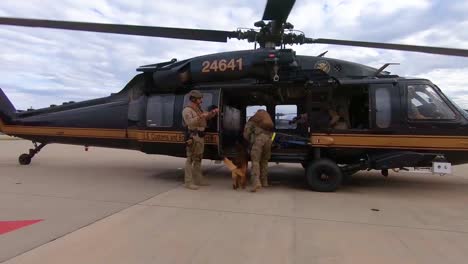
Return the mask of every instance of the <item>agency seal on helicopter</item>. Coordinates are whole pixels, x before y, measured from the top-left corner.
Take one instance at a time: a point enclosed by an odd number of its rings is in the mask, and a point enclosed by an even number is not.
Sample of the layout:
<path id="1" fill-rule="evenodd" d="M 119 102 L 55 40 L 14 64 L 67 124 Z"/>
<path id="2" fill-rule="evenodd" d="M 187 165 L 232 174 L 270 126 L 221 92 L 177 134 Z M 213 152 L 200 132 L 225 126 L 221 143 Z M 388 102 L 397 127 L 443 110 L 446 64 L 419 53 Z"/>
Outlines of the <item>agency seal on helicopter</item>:
<path id="1" fill-rule="evenodd" d="M 314 65 L 314 68 L 317 69 L 319 69 L 326 73 L 328 73 L 330 71 L 330 67 L 331 67 L 329 62 L 325 60 L 321 60 L 317 61 Z"/>

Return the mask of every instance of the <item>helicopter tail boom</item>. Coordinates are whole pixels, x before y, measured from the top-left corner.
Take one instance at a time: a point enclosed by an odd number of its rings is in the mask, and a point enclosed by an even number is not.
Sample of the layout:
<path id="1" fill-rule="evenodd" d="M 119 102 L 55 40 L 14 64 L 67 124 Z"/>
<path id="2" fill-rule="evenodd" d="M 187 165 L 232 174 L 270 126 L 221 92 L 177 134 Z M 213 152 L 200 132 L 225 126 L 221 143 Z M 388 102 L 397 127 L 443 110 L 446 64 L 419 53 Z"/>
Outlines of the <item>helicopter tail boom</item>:
<path id="1" fill-rule="evenodd" d="M 2 131 L 4 121 L 12 118 L 13 114 L 17 111 L 11 102 L 2 90 L 0 87 L 0 131 Z"/>

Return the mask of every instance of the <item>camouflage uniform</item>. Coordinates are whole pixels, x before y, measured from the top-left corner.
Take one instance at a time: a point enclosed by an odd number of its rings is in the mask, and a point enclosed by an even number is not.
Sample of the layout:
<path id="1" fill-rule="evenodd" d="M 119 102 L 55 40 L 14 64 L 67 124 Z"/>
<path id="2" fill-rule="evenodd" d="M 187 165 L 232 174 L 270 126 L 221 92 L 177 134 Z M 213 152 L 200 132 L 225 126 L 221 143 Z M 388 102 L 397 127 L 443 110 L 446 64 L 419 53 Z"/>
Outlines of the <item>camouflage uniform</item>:
<path id="1" fill-rule="evenodd" d="M 271 147 L 272 143 L 271 139 L 273 132 L 263 129 L 257 125 L 250 121 L 246 125 L 244 129 L 244 138 L 249 141 L 251 145 L 251 149 L 250 153 L 252 165 L 252 191 L 254 192 L 261 187 L 268 187 L 268 180 L 267 176 L 268 172 L 268 162 L 271 156 Z"/>
<path id="2" fill-rule="evenodd" d="M 182 112 L 183 120 L 189 131 L 190 136 L 186 146 L 186 155 L 187 157 L 185 167 L 185 179 L 184 177 L 185 186 L 190 189 L 198 189 L 198 185 L 208 185 L 205 181 L 201 169 L 201 162 L 203 158 L 204 148 L 204 139 L 203 135 L 207 124 L 207 120 L 215 115 L 211 114 L 206 118 L 202 116 L 203 112 L 198 106 L 192 104 L 185 107 Z M 201 92 L 199 97 L 201 99 Z"/>

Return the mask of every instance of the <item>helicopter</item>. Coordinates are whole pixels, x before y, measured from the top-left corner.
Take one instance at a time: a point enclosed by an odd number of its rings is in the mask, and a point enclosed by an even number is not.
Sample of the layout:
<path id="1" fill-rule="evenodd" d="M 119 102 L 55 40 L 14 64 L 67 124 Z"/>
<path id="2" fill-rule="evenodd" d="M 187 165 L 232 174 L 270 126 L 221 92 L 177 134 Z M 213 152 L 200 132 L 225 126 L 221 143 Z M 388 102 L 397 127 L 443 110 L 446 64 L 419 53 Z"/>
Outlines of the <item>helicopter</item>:
<path id="1" fill-rule="evenodd" d="M 360 170 L 378 170 L 386 177 L 391 169 L 428 168 L 435 174 L 451 173 L 451 165 L 468 163 L 468 113 L 447 97 L 438 86 L 426 79 L 401 77 L 385 71 L 390 62 L 377 69 L 358 63 L 325 57 L 325 53 L 315 56 L 299 55 L 287 45 L 327 44 L 375 48 L 455 56 L 468 57 L 468 50 L 460 49 L 307 37 L 287 21 L 296 0 L 267 0 L 262 19 L 254 24 L 255 28 L 227 31 L 128 25 L 0 17 L 0 25 L 46 28 L 218 42 L 225 42 L 229 39 L 246 40 L 256 45 L 254 49 L 209 54 L 182 60 L 176 59 L 137 67 L 138 73 L 118 92 L 106 97 L 78 102 L 70 102 L 34 110 L 18 111 L 0 88 L 0 132 L 32 141 L 35 147 L 18 157 L 20 165 L 29 165 L 34 157 L 47 145 L 54 143 L 101 147 L 136 150 L 144 153 L 185 157 L 185 138 L 181 112 L 189 99 L 187 95 L 190 90 L 197 89 L 203 93 L 203 110 L 218 107 L 220 114 L 207 125 L 204 159 L 220 160 L 238 155 L 235 146 L 242 137 L 243 126 L 256 109 L 265 109 L 274 119 L 276 130 L 270 162 L 302 163 L 309 188 L 316 191 L 333 192 Z M 344 126 L 334 127 L 326 122 L 317 122 L 332 110 L 337 114 Z"/>

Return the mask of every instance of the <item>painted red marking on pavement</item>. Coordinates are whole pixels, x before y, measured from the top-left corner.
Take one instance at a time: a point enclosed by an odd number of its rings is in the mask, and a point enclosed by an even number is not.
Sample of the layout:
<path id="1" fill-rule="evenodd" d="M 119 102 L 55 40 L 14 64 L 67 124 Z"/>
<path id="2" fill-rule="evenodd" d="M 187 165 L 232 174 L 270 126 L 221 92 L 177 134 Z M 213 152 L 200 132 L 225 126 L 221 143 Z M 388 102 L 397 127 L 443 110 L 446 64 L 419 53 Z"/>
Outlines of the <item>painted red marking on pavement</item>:
<path id="1" fill-rule="evenodd" d="M 41 219 L 39 220 L 32 220 L 12 221 L 0 221 L 0 235 L 25 227 L 39 222 L 44 221 Z"/>

